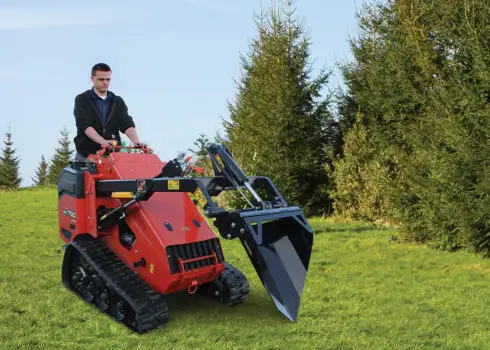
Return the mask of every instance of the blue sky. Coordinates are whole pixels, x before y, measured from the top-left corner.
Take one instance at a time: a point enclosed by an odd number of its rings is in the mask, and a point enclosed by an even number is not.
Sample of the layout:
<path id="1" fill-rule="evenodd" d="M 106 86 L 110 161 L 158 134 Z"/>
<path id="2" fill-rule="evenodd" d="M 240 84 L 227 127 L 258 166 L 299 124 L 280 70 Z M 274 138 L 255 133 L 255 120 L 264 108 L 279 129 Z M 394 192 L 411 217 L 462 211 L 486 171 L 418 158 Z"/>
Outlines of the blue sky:
<path id="1" fill-rule="evenodd" d="M 221 117 L 228 118 L 227 101 L 233 100 L 236 91 L 234 81 L 240 77 L 239 55 L 247 53 L 250 40 L 255 37 L 257 31 L 252 16 L 260 11 L 260 0 L 144 0 L 67 1 L 55 0 L 0 0 L 0 121 L 0 135 L 2 142 L 9 127 L 21 164 L 22 186 L 28 186 L 42 155 L 50 159 L 60 137 L 60 131 L 64 126 L 69 130 L 71 140 L 75 134 L 73 104 L 75 95 L 90 88 L 90 69 L 96 62 L 107 62 L 113 70 L 111 90 L 124 98 L 135 121 L 140 138 L 152 147 L 162 160 L 172 159 L 180 151 L 186 151 L 201 132 L 212 137 L 221 129 Z M 316 73 L 321 67 L 334 68 L 331 87 L 335 88 L 341 81 L 341 76 L 335 67 L 336 63 L 351 59 L 348 37 L 357 35 L 355 12 L 362 0 L 297 0 L 296 14 L 306 25 L 312 38 L 311 55 Z M 267 7 L 271 0 L 262 0 L 263 6 Z"/>

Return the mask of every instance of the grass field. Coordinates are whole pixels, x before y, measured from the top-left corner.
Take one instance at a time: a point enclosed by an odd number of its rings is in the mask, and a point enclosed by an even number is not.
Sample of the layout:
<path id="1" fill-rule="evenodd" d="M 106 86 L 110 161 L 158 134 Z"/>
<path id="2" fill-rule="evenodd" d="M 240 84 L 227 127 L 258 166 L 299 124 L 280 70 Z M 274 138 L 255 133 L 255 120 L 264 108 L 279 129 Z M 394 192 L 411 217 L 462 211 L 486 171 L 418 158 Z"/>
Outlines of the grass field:
<path id="1" fill-rule="evenodd" d="M 170 322 L 165 328 L 143 335 L 132 334 L 127 329 L 78 299 L 61 284 L 60 270 L 63 253 L 57 227 L 57 198 L 55 189 L 0 193 L 0 343 L 2 348 L 137 349 L 241 348 L 264 349 L 424 349 L 438 348 L 451 349 L 487 349 L 490 341 L 490 317 L 488 295 L 490 288 L 490 262 L 471 254 L 438 252 L 425 247 L 398 243 L 388 238 L 397 233 L 389 229 L 377 229 L 367 224 L 340 222 L 332 220 L 312 219 L 311 223 L 316 233 L 312 259 L 297 323 L 291 323 L 278 312 L 264 290 L 238 241 L 223 241 L 227 259 L 242 270 L 251 282 L 251 293 L 246 303 L 232 308 L 187 295 L 174 295 L 169 298 Z"/>

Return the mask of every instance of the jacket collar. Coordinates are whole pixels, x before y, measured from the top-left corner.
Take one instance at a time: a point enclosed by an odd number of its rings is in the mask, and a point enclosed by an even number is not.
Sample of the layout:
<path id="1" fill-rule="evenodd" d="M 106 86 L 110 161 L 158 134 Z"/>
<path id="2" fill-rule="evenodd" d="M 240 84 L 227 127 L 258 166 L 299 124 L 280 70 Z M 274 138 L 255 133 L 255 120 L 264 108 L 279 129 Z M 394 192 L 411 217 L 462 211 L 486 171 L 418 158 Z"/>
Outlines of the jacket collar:
<path id="1" fill-rule="evenodd" d="M 101 98 L 95 93 L 93 88 L 92 88 L 87 91 L 92 99 L 96 100 Z M 107 96 L 106 100 L 108 101 L 114 98 L 114 93 L 110 91 L 107 91 Z"/>

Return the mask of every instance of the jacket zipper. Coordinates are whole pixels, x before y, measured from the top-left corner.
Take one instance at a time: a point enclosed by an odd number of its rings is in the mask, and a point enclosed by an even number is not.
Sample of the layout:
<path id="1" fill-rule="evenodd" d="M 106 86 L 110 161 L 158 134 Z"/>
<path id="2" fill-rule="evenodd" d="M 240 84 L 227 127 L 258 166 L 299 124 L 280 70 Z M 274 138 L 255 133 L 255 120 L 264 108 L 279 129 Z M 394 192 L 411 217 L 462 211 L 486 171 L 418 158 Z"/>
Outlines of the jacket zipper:
<path id="1" fill-rule="evenodd" d="M 103 132 L 105 138 L 106 127 L 114 111 L 115 107 L 115 99 L 114 99 L 112 108 L 110 112 L 107 116 L 105 124 L 101 122 L 103 127 Z M 98 108 L 91 98 L 89 98 L 89 99 L 97 114 L 99 116 L 99 120 L 102 120 L 102 117 Z"/>
<path id="2" fill-rule="evenodd" d="M 115 108 L 116 102 L 114 97 L 113 101 L 113 105 L 111 110 L 107 115 L 106 122 L 104 126 L 104 134 L 105 132 L 105 128 L 110 120 L 110 118 L 111 118 Z"/>

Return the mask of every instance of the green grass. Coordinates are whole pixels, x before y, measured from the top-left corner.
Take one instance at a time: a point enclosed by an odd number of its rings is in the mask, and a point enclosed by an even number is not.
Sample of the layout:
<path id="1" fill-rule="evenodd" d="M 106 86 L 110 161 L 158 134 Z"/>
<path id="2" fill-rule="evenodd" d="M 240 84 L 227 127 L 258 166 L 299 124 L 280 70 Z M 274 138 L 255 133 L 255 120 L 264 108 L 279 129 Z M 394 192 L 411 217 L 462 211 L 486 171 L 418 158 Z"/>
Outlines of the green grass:
<path id="1" fill-rule="evenodd" d="M 367 224 L 351 223 L 316 218 L 310 221 L 316 233 L 313 254 L 297 323 L 290 323 L 278 312 L 264 290 L 238 241 L 223 241 L 226 258 L 246 274 L 251 284 L 251 292 L 246 304 L 231 308 L 196 297 L 177 295 L 169 297 L 171 321 L 165 328 L 143 335 L 132 334 L 127 329 L 78 299 L 62 285 L 60 278 L 62 255 L 62 242 L 58 235 L 56 190 L 28 190 L 10 193 L 0 193 L 0 346 L 7 348 L 35 348 L 104 349 L 113 348 L 150 349 L 225 348 L 290 349 L 422 349 L 439 348 L 450 349 L 487 348 L 490 340 L 490 315 L 487 295 L 490 288 L 490 261 L 464 252 L 452 253 L 440 252 L 421 246 L 403 244 L 388 240 L 396 232 L 389 229 L 377 229 Z"/>

